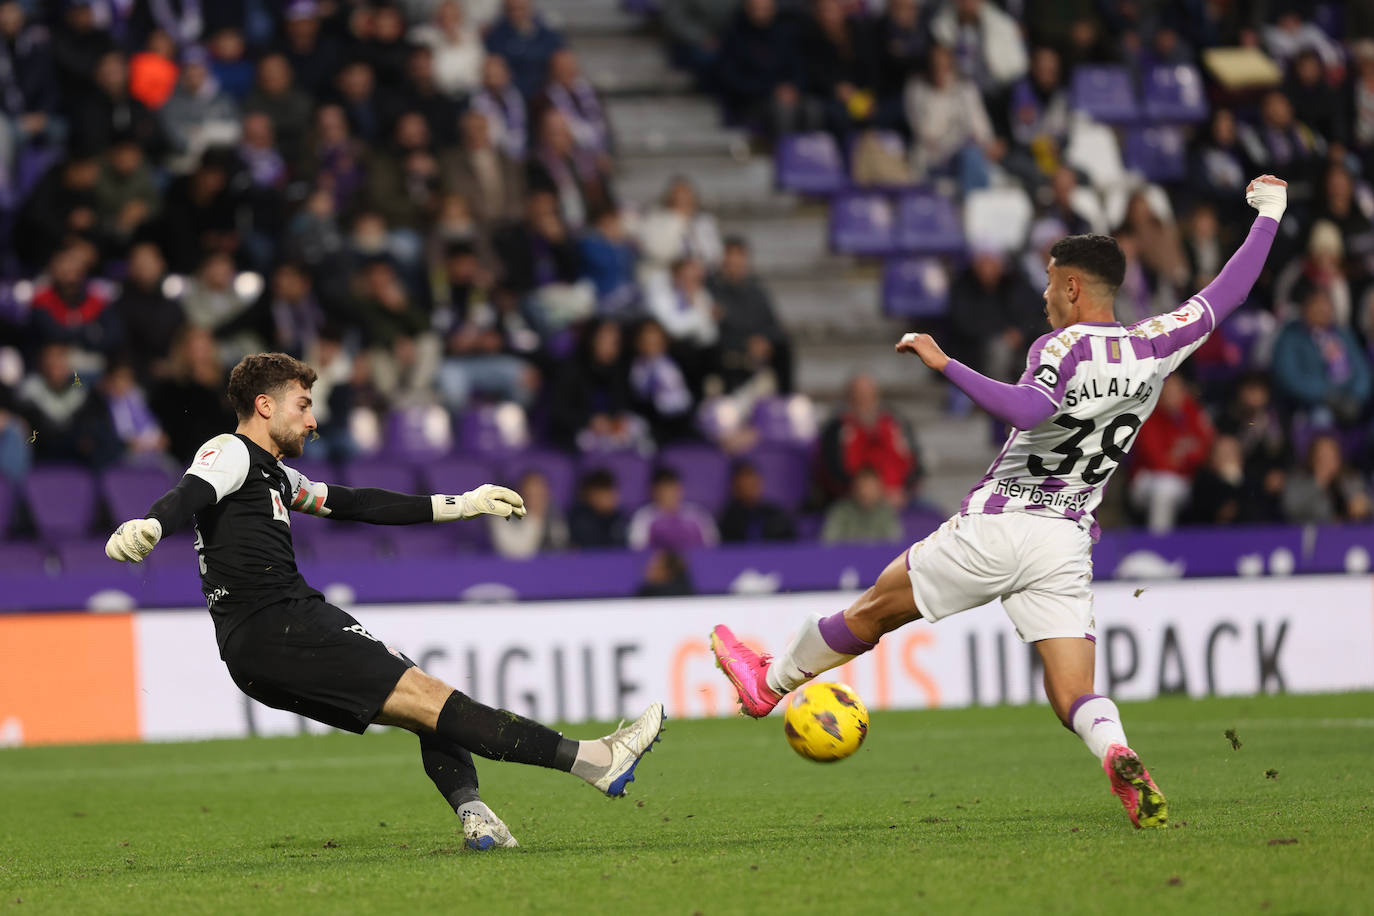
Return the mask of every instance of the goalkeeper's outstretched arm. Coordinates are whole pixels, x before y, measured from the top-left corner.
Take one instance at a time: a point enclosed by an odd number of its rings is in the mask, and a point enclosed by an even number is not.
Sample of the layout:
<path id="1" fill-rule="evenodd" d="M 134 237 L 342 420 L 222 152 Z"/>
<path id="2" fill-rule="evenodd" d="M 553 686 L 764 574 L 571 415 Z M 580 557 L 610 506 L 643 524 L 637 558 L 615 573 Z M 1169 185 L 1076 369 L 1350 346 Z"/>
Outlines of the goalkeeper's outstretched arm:
<path id="1" fill-rule="evenodd" d="M 112 559 L 122 562 L 141 562 L 164 536 L 189 525 L 196 513 L 214 504 L 217 500 L 217 492 L 214 486 L 202 477 L 187 473 L 173 488 L 153 503 L 146 517 L 123 522 L 107 540 L 106 555 Z"/>
<path id="2" fill-rule="evenodd" d="M 309 481 L 301 477 L 290 504 L 293 510 L 328 518 L 382 525 L 402 525 L 470 519 L 482 515 L 523 518 L 526 512 L 522 498 L 514 490 L 491 484 L 484 484 L 463 494 L 412 495 L 378 488 L 355 488 Z"/>

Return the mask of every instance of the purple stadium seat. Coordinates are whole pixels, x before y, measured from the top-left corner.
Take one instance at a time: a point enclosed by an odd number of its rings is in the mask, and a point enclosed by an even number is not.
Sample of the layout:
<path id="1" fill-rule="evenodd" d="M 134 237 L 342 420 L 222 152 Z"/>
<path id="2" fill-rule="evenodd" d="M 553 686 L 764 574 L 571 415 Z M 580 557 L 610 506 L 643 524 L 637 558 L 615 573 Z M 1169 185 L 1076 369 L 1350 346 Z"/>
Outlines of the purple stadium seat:
<path id="1" fill-rule="evenodd" d="M 901 512 L 901 520 L 905 539 L 912 543 L 923 539 L 938 528 L 946 519 L 945 515 L 926 509 L 909 509 Z"/>
<path id="2" fill-rule="evenodd" d="M 840 149 L 832 135 L 828 131 L 789 135 L 782 138 L 777 147 L 775 163 L 778 184 L 782 189 L 807 194 L 830 194 L 845 190 L 849 183 Z"/>
<path id="3" fill-rule="evenodd" d="M 141 564 L 121 564 L 109 559 L 105 553 L 106 538 L 82 538 L 71 540 L 65 540 L 55 545 L 55 555 L 62 573 L 70 573 L 108 570 L 113 572 L 122 569 L 140 575 L 146 573 L 148 566 Z M 159 552 L 154 551 L 145 562 L 151 561 Z"/>
<path id="4" fill-rule="evenodd" d="M 497 469 L 493 481 L 518 488 L 521 479 L 527 472 L 536 471 L 542 474 L 548 482 L 552 504 L 564 512 L 571 507 L 576 495 L 576 471 L 572 458 L 560 452 L 541 450 L 522 453 L 507 460 Z"/>
<path id="5" fill-rule="evenodd" d="M 806 446 L 813 442 L 817 434 L 817 424 L 814 403 L 804 395 L 762 397 L 755 403 L 751 418 L 751 425 L 759 432 L 762 443 L 795 446 Z"/>
<path id="6" fill-rule="evenodd" d="M 335 483 L 343 483 L 342 477 L 338 469 L 332 464 L 324 460 L 303 458 L 285 461 L 288 466 L 296 470 L 312 482 Z"/>
<path id="7" fill-rule="evenodd" d="M 383 450 L 390 456 L 413 460 L 428 460 L 448 454 L 453 446 L 452 419 L 448 412 L 437 406 L 395 409 L 387 416 Z"/>
<path id="8" fill-rule="evenodd" d="M 129 467 L 125 468 L 113 468 L 104 472 L 100 479 L 100 489 L 112 519 L 117 524 L 125 520 L 144 517 L 152 504 L 176 484 L 176 479 L 168 472 L 160 468 L 148 467 Z"/>
<path id="9" fill-rule="evenodd" d="M 729 480 L 729 459 L 718 449 L 705 445 L 687 445 L 668 446 L 658 455 L 657 463 L 672 468 L 682 477 L 686 499 L 699 505 L 715 516 L 720 512 L 728 498 Z"/>
<path id="10" fill-rule="evenodd" d="M 63 150 L 49 145 L 24 145 L 21 150 L 15 167 L 14 190 L 16 200 L 22 202 L 37 185 L 45 175 L 63 156 Z"/>
<path id="11" fill-rule="evenodd" d="M 10 526 L 15 498 L 15 488 L 6 480 L 0 477 L 0 541 L 3 541 Z"/>
<path id="12" fill-rule="evenodd" d="M 966 246 L 961 218 L 952 199 L 930 190 L 915 190 L 899 195 L 897 206 L 895 243 L 898 251 L 915 254 L 951 254 L 963 252 Z"/>
<path id="13" fill-rule="evenodd" d="M 10 541 L 0 543 L 0 573 L 24 573 L 44 570 L 47 566 L 50 555 L 46 547 L 32 542 Z"/>
<path id="14" fill-rule="evenodd" d="M 452 554 L 459 549 L 461 532 L 471 528 L 485 527 L 485 520 L 479 519 L 452 525 L 389 526 L 385 533 L 387 551 L 399 557 L 424 556 L 443 557 Z"/>
<path id="15" fill-rule="evenodd" d="M 352 487 L 364 487 L 384 489 L 405 493 L 417 493 L 421 492 L 414 465 L 402 461 L 371 458 L 351 462 L 340 472 L 343 478 L 340 482 Z"/>
<path id="16" fill-rule="evenodd" d="M 890 252 L 894 245 L 894 213 L 891 199 L 885 194 L 873 192 L 849 192 L 832 199 L 829 215 L 830 244 L 837 252 L 860 255 L 882 255 Z"/>
<path id="17" fill-rule="evenodd" d="M 888 259 L 885 263 L 882 284 L 883 309 L 886 315 L 893 317 L 932 317 L 944 315 L 948 309 L 949 277 L 944 265 L 937 259 L 930 257 Z"/>
<path id="18" fill-rule="evenodd" d="M 797 540 L 802 543 L 818 541 L 824 522 L 824 515 L 809 513 L 798 515 L 796 522 Z"/>
<path id="19" fill-rule="evenodd" d="M 1193 123 L 1207 120 L 1209 110 L 1201 74 L 1193 64 L 1172 65 L 1157 65 L 1149 69 L 1144 77 L 1143 106 L 1146 119 L 1153 123 Z"/>
<path id="20" fill-rule="evenodd" d="M 436 542 L 431 549 L 457 553 L 491 553 L 492 549 L 490 532 L 491 520 L 486 517 L 467 521 L 451 526 L 444 526 L 449 528 L 447 542 Z"/>
<path id="21" fill-rule="evenodd" d="M 1071 89 L 1071 104 L 1073 108 L 1084 112 L 1099 121 L 1109 124 L 1126 124 L 1138 121 L 1140 113 L 1130 75 L 1125 67 L 1106 65 L 1080 65 L 1074 67 Z"/>
<path id="22" fill-rule="evenodd" d="M 316 562 L 329 562 L 352 561 L 365 562 L 377 559 L 382 555 L 385 535 L 380 528 L 361 524 L 353 525 L 337 522 L 330 523 L 326 520 L 324 524 L 312 529 L 308 539 L 310 554 Z"/>
<path id="23" fill-rule="evenodd" d="M 457 455 L 430 463 L 424 467 L 424 482 L 428 488 L 426 492 L 452 494 L 461 494 L 482 484 L 495 482 L 495 471 L 491 462 L 484 458 Z"/>
<path id="24" fill-rule="evenodd" d="M 1261 353 L 1264 342 L 1274 334 L 1276 326 L 1276 320 L 1273 315 L 1262 310 L 1243 310 L 1229 318 L 1221 325 L 1220 331 L 1224 338 L 1237 346 L 1241 355 L 1241 362 L 1246 365 L 1261 364 Z"/>
<path id="25" fill-rule="evenodd" d="M 623 509 L 630 512 L 647 503 L 650 486 L 651 466 L 649 460 L 635 452 L 613 452 L 607 453 L 583 455 L 579 463 L 579 475 L 598 468 L 609 470 L 615 478 Z"/>
<path id="26" fill-rule="evenodd" d="M 525 410 L 513 401 L 496 404 L 477 404 L 464 411 L 459 421 L 461 448 L 466 452 L 488 455 L 503 455 L 522 450 L 528 446 L 530 438 L 529 426 Z"/>
<path id="27" fill-rule="evenodd" d="M 747 458 L 757 467 L 763 480 L 765 498 L 777 503 L 790 511 L 797 511 L 808 495 L 809 485 L 808 475 L 809 463 L 808 454 L 800 449 L 775 446 L 761 446 L 748 454 Z"/>
<path id="28" fill-rule="evenodd" d="M 1186 177 L 1188 169 L 1186 143 L 1182 128 L 1175 126 L 1133 127 L 1127 131 L 1124 153 L 1125 166 L 1143 173 L 1151 182 L 1167 182 L 1176 181 Z"/>
<path id="29" fill-rule="evenodd" d="M 290 517 L 291 535 L 294 546 L 299 556 L 312 556 L 315 541 L 322 536 L 327 537 L 329 533 L 327 529 L 335 528 L 344 523 L 303 513 L 292 513 Z"/>
<path id="30" fill-rule="evenodd" d="M 98 507 L 95 481 L 91 473 L 84 468 L 67 466 L 33 468 L 23 483 L 22 490 L 32 518 L 41 538 L 51 542 L 81 538 L 90 533 L 97 516 Z"/>

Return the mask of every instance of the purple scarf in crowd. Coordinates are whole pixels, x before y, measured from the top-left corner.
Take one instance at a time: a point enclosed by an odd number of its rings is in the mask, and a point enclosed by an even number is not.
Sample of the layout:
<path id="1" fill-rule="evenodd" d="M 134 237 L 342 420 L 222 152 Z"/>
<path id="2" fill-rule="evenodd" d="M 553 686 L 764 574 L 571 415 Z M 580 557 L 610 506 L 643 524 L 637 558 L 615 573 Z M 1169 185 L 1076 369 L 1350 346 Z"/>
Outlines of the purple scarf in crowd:
<path id="1" fill-rule="evenodd" d="M 585 78 L 578 78 L 570 88 L 554 83 L 547 90 L 549 101 L 565 116 L 579 148 L 590 150 L 601 153 L 608 151 L 608 128 L 601 105 L 593 87 Z"/>

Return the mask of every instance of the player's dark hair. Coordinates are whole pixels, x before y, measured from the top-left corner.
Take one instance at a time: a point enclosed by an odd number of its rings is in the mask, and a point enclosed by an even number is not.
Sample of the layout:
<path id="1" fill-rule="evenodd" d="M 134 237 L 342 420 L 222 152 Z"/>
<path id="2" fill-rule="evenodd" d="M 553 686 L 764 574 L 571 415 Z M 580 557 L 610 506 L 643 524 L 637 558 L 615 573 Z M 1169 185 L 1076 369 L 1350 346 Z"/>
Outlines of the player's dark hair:
<path id="1" fill-rule="evenodd" d="M 249 355 L 243 358 L 230 373 L 227 392 L 231 404 L 240 420 L 250 417 L 254 414 L 256 397 L 261 393 L 274 397 L 292 381 L 298 381 L 307 391 L 311 388 L 317 377 L 315 370 L 305 363 L 284 353 L 275 352 Z"/>
<path id="2" fill-rule="evenodd" d="M 674 468 L 664 465 L 655 468 L 652 474 L 651 481 L 651 485 L 655 487 L 662 484 L 671 483 L 677 483 L 682 480 L 679 474 Z"/>
<path id="3" fill-rule="evenodd" d="M 614 474 L 607 468 L 595 468 L 584 474 L 579 483 L 579 490 L 584 493 L 600 489 L 613 489 L 617 486 Z"/>
<path id="4" fill-rule="evenodd" d="M 1103 282 L 1114 292 L 1123 282 L 1126 264 L 1124 256 L 1116 239 L 1106 235 L 1084 234 L 1065 237 L 1054 244 L 1049 252 L 1058 267 L 1073 267 L 1085 271 Z"/>
<path id="5" fill-rule="evenodd" d="M 737 478 L 747 473 L 759 473 L 757 465 L 746 458 L 741 458 L 732 463 L 730 470 L 731 480 Z"/>

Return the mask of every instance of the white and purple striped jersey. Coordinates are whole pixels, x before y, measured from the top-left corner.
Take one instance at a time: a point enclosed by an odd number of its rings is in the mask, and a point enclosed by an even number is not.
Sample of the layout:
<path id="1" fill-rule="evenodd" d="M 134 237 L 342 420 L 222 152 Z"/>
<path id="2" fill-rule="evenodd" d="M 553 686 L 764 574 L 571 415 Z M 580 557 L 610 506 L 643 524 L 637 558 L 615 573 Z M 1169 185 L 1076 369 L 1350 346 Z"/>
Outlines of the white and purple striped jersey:
<path id="1" fill-rule="evenodd" d="M 1024 512 L 1062 516 L 1088 529 L 1095 541 L 1100 533 L 1093 514 L 1112 474 L 1125 459 L 1137 433 L 1157 403 L 1164 379 L 1199 347 L 1216 327 L 1217 317 L 1207 299 L 1200 293 L 1172 312 L 1131 324 L 1079 323 L 1040 337 L 1030 348 L 1026 370 L 1017 386 L 1038 391 L 1054 408 L 1049 417 L 1028 430 L 1014 429 L 990 469 L 963 501 L 961 514 L 992 514 Z"/>

